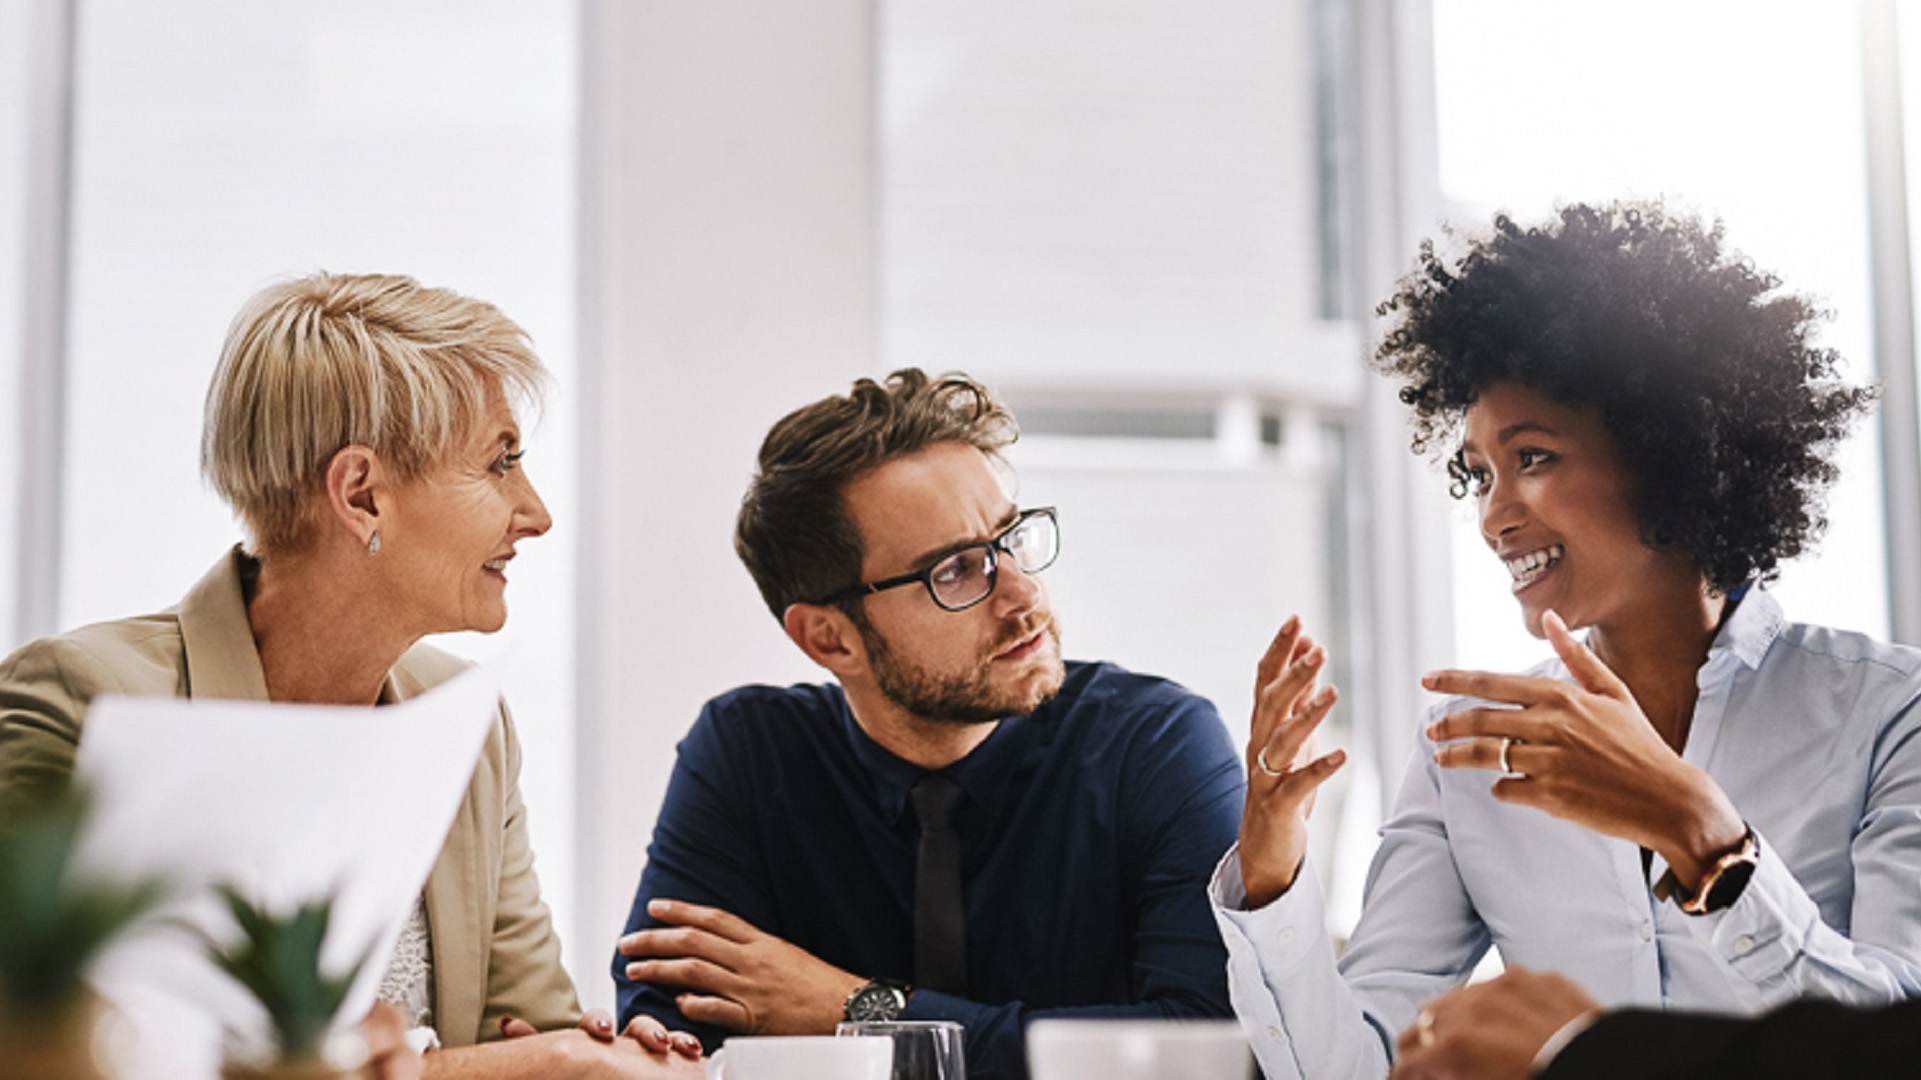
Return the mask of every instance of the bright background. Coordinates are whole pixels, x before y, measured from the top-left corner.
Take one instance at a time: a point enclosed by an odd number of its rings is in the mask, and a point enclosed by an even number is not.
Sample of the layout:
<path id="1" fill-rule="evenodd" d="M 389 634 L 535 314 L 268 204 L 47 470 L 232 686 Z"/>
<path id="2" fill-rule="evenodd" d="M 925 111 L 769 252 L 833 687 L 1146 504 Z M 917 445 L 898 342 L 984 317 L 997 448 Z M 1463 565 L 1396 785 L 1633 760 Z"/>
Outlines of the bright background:
<path id="1" fill-rule="evenodd" d="M 760 0 L 284 0 L 0 0 L 0 431 L 19 444 L 0 473 L 0 648 L 55 629 L 172 604 L 238 534 L 196 471 L 201 396 L 231 313 L 267 281 L 316 269 L 400 271 L 494 301 L 529 329 L 557 380 L 527 463 L 557 522 L 516 561 L 508 630 L 448 645 L 503 665 L 526 747 L 525 787 L 545 887 L 586 1000 L 610 1001 L 604 958 L 624 916 L 675 742 L 703 699 L 741 682 L 815 678 L 761 609 L 726 537 L 761 432 L 788 408 L 903 364 L 966 369 L 997 385 L 1024 418 L 1022 502 L 1061 506 L 1065 554 L 1048 576 L 1073 655 L 1106 657 L 1177 678 L 1216 699 L 1237 737 L 1245 731 L 1252 663 L 1275 625 L 1296 610 L 1333 646 L 1344 699 L 1332 735 L 1355 759 L 1316 817 L 1337 930 L 1351 923 L 1384 792 L 1393 790 L 1421 701 L 1414 676 L 1437 663 L 1516 668 L 1543 655 L 1516 620 L 1505 578 L 1439 474 L 1407 456 L 1400 407 L 1363 367 L 1378 299 L 1443 223 L 1481 229 L 1497 207 L 1532 219 L 1564 201 L 1653 193 L 1725 220 L 1732 245 L 1835 312 L 1825 340 L 1872 376 L 1861 27 L 1853 4 L 1619 0 L 1605 5 L 1488 0 Z M 1849 443 L 1822 550 L 1788 569 L 1778 590 L 1794 616 L 1888 634 L 1890 623 L 1878 429 Z M 71 88 L 70 155 L 38 134 L 60 111 L 50 86 Z M 59 26 L 71 13 L 73 53 L 62 71 Z M 36 389 L 34 369 L 59 373 L 59 395 Z"/>

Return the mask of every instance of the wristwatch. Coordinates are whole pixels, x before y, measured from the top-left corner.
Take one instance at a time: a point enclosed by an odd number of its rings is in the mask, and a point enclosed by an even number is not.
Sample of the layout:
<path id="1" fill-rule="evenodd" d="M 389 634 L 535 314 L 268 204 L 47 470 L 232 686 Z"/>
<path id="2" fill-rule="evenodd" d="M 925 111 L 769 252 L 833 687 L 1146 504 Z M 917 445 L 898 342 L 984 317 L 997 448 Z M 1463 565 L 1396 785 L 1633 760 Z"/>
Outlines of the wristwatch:
<path id="1" fill-rule="evenodd" d="M 1682 911 L 1691 915 L 1701 915 L 1722 910 L 1730 906 L 1741 896 L 1757 867 L 1759 855 L 1758 837 L 1749 825 L 1741 843 L 1734 851 L 1720 857 L 1707 871 L 1692 895 L 1680 896 L 1681 888 L 1671 869 L 1664 876 L 1655 893 L 1663 899 L 1677 898 Z"/>
<path id="2" fill-rule="evenodd" d="M 906 1007 L 911 990 L 905 984 L 885 979 L 875 979 L 851 992 L 844 1003 L 843 1016 L 846 1021 L 891 1021 L 899 1019 Z"/>

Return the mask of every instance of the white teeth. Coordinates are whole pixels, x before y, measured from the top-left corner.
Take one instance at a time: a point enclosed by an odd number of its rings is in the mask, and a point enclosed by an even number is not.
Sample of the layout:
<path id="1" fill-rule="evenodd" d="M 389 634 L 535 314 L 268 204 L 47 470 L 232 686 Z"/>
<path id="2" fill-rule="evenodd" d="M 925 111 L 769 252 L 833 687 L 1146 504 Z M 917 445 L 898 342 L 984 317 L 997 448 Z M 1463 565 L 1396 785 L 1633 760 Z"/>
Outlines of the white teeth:
<path id="1" fill-rule="evenodd" d="M 1513 580 L 1520 581 L 1534 576 L 1560 560 L 1564 555 L 1564 546 L 1556 544 L 1510 559 L 1504 560 L 1504 564 L 1509 571 Z"/>
<path id="2" fill-rule="evenodd" d="M 482 566 L 486 569 L 503 573 L 507 563 L 506 559 L 494 559 L 484 562 Z"/>

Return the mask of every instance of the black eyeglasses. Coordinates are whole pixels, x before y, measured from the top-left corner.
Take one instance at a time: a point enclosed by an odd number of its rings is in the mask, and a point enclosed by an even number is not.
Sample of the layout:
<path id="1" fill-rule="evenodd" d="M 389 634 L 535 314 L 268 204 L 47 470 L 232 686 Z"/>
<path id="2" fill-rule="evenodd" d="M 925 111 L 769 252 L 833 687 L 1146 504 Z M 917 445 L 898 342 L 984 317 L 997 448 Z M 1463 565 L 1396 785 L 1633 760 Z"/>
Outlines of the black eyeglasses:
<path id="1" fill-rule="evenodd" d="M 817 602 L 827 604 L 918 582 L 924 585 L 933 601 L 944 610 L 960 611 L 980 603 L 992 593 L 998 579 L 998 553 L 1006 552 L 1024 574 L 1036 574 L 1050 567 L 1059 554 L 1059 534 L 1055 507 L 1046 507 L 1022 511 L 1011 526 L 991 540 L 967 546 L 944 556 L 923 570 L 870 583 L 861 583 L 838 591 Z"/>

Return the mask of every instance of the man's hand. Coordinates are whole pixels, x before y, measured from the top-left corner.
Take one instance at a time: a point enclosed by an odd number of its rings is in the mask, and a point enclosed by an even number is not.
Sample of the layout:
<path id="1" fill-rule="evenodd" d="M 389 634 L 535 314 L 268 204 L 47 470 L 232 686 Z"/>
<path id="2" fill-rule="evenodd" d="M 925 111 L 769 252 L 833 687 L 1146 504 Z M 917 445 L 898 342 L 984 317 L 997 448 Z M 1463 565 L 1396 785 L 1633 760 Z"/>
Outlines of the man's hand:
<path id="1" fill-rule="evenodd" d="M 1574 982 L 1556 973 L 1543 973 L 1514 968 L 1492 981 L 1453 991 L 1429 1003 L 1400 1037 L 1392 1080 L 1528 1080 L 1541 1047 L 1567 1024 L 1599 1008 Z"/>
<path id="2" fill-rule="evenodd" d="M 745 1034 L 830 1034 L 842 1018 L 846 997 L 869 981 L 833 966 L 721 909 L 657 898 L 648 903 L 648 915 L 666 925 L 625 935 L 618 943 L 619 953 L 635 960 L 625 970 L 630 980 L 685 988 L 675 1002 L 686 1019 Z"/>
<path id="3" fill-rule="evenodd" d="M 1576 682 L 1483 672 L 1443 671 L 1428 673 L 1422 684 L 1431 691 L 1475 697 L 1519 707 L 1475 707 L 1443 717 L 1428 728 L 1427 735 L 1439 745 L 1434 761 L 1443 768 L 1500 769 L 1504 758 L 1510 772 L 1493 783 L 1492 794 L 1500 800 L 1536 808 L 1601 833 L 1631 841 L 1661 853 L 1684 887 L 1692 892 L 1716 858 L 1740 846 L 1748 828 L 1727 796 L 1707 773 L 1685 762 L 1654 728 L 1624 683 L 1550 611 L 1542 617 L 1547 636 Z"/>

